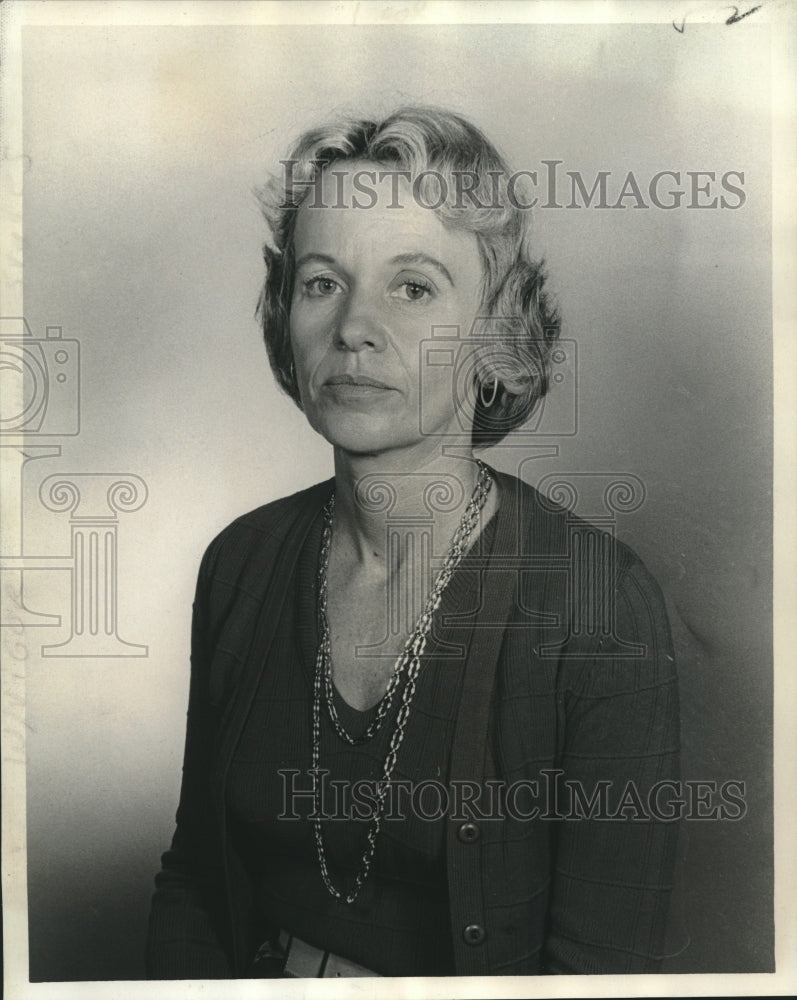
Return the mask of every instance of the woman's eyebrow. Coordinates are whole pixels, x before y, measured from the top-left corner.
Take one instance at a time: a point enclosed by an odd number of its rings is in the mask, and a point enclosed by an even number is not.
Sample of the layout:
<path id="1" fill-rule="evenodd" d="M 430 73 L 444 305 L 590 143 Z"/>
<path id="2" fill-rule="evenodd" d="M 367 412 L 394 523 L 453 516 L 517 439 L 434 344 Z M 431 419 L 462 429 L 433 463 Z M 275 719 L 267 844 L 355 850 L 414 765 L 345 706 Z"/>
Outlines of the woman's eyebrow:
<path id="1" fill-rule="evenodd" d="M 445 277 L 453 288 L 454 282 L 447 268 L 438 260 L 424 253 L 416 252 L 418 253 L 404 253 L 393 257 L 390 261 L 391 264 L 425 264 L 433 267 Z"/>
<path id="2" fill-rule="evenodd" d="M 303 255 L 295 262 L 295 268 L 298 269 L 305 264 L 311 262 L 315 262 L 324 263 L 330 265 L 335 265 L 336 261 L 334 257 L 324 254 L 314 252 L 310 252 Z"/>

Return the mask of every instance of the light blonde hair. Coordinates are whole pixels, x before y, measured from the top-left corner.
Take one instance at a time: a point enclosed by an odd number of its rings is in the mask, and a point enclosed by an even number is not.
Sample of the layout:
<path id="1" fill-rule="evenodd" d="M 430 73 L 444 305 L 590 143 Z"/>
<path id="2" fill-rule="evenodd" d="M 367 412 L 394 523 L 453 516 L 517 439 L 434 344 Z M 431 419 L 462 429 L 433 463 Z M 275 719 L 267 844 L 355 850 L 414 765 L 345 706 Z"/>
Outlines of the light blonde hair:
<path id="1" fill-rule="evenodd" d="M 512 176 L 503 158 L 480 130 L 457 113 L 425 106 L 402 107 L 380 121 L 352 118 L 339 120 L 304 132 L 283 164 L 282 177 L 273 176 L 257 193 L 272 239 L 263 247 L 266 274 L 257 309 L 273 373 L 281 387 L 301 407 L 289 334 L 289 318 L 294 276 L 293 236 L 298 208 L 307 200 L 319 172 L 340 162 L 367 161 L 407 172 L 418 181 L 417 192 L 422 204 L 431 205 L 445 225 L 475 234 L 483 266 L 481 331 L 488 334 L 475 359 L 473 444 L 483 447 L 494 444 L 529 418 L 549 388 L 551 350 L 560 330 L 558 311 L 549 304 L 542 262 L 533 260 L 530 244 L 530 218 L 511 194 Z M 469 177 L 466 200 L 458 178 Z M 492 400 L 485 407 L 480 389 Z"/>

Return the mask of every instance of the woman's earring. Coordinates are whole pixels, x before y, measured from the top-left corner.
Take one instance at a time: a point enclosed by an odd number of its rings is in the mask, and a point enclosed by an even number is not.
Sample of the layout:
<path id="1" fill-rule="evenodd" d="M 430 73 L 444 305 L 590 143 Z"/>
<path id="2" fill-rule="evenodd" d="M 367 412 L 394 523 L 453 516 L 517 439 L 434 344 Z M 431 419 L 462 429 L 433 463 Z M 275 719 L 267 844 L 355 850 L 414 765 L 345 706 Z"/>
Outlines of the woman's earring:
<path id="1" fill-rule="evenodd" d="M 480 382 L 479 389 L 479 399 L 481 404 L 484 409 L 489 409 L 493 404 L 496 398 L 498 389 L 498 381 L 497 377 L 494 377 L 492 383 L 492 391 L 489 400 L 485 399 L 484 388 L 484 383 Z"/>

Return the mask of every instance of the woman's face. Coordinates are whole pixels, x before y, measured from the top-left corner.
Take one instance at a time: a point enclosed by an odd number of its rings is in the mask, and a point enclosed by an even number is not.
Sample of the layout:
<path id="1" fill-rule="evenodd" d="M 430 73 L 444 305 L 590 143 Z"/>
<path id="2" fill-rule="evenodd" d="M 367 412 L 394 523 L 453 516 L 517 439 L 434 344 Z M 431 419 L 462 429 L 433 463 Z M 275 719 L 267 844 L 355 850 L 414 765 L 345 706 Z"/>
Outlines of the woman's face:
<path id="1" fill-rule="evenodd" d="M 290 312 L 290 335 L 302 405 L 311 425 L 336 447 L 352 454 L 416 453 L 421 455 L 439 444 L 441 434 L 462 434 L 461 401 L 454 390 L 455 364 L 463 360 L 457 343 L 443 342 L 438 346 L 451 354 L 451 364 L 442 353 L 443 364 L 424 363 L 422 345 L 432 337 L 432 327 L 448 327 L 444 336 L 467 338 L 479 308 L 483 271 L 476 238 L 470 233 L 445 228 L 435 212 L 415 203 L 409 182 L 400 181 L 398 199 L 391 199 L 389 186 L 379 185 L 380 199 L 372 208 L 354 208 L 353 199 L 364 202 L 351 183 L 357 171 L 385 169 L 372 163 L 347 163 L 328 167 L 323 179 L 323 205 L 344 207 L 315 208 L 306 202 L 299 208 L 294 237 L 295 275 Z"/>

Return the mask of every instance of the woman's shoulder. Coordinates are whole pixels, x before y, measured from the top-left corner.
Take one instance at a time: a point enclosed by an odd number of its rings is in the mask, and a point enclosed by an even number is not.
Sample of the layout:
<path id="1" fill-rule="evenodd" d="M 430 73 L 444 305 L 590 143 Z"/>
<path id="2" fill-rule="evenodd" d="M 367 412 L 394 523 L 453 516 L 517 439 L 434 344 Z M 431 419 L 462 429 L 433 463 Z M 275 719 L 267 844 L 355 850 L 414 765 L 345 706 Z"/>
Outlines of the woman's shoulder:
<path id="1" fill-rule="evenodd" d="M 635 683 L 650 683 L 654 672 L 667 684 L 674 678 L 674 663 L 665 598 L 657 581 L 633 547 L 616 537 L 611 520 L 604 516 L 597 524 L 575 513 L 576 497 L 564 489 L 546 494 L 513 476 L 499 475 L 498 482 L 507 500 L 506 511 L 515 521 L 519 560 L 522 569 L 523 607 L 544 611 L 568 625 L 568 640 L 560 649 L 572 663 L 565 675 L 580 674 L 578 685 L 595 683 L 602 692 L 615 684 L 624 685 L 631 674 Z M 592 671 L 581 669 L 599 653 L 598 670 Z M 643 661 L 649 669 L 640 671 Z"/>
<path id="2" fill-rule="evenodd" d="M 648 575 L 642 560 L 632 547 L 615 536 L 613 521 L 601 511 L 593 515 L 595 522 L 575 511 L 578 505 L 578 494 L 565 477 L 555 479 L 553 489 L 538 488 L 509 473 L 495 472 L 501 495 L 505 533 L 513 540 L 504 542 L 513 546 L 512 555 L 532 557 L 538 560 L 548 558 L 556 562 L 564 558 L 578 562 L 579 554 L 587 558 L 593 553 L 610 550 L 614 570 L 621 576 L 629 572 Z"/>
<path id="3" fill-rule="evenodd" d="M 329 479 L 257 507 L 237 517 L 224 528 L 217 537 L 240 533 L 253 532 L 273 536 L 283 536 L 290 528 L 292 522 L 305 513 L 315 514 L 330 495 L 334 485 L 334 479 Z"/>
<path id="4" fill-rule="evenodd" d="M 260 506 L 240 515 L 223 528 L 208 545 L 203 556 L 201 573 L 215 573 L 224 565 L 239 568 L 253 561 L 267 565 L 288 539 L 302 539 L 331 493 L 334 481 L 330 479 Z"/>

